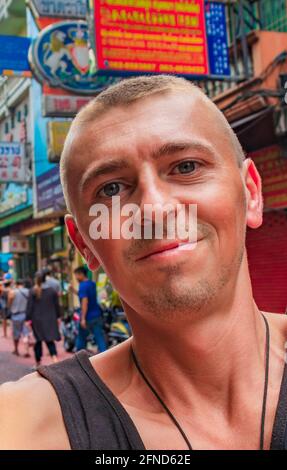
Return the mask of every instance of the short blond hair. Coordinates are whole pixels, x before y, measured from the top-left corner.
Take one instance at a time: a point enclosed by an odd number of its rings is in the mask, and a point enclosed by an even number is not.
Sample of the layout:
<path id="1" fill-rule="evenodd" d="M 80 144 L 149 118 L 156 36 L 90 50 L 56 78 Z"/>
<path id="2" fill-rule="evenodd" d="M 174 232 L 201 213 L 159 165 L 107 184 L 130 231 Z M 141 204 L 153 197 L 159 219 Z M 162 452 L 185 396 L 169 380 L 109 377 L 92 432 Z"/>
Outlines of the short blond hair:
<path id="1" fill-rule="evenodd" d="M 100 93 L 97 97 L 90 101 L 87 105 L 83 107 L 75 118 L 76 122 L 89 122 L 94 120 L 99 115 L 109 110 L 114 107 L 122 106 L 125 107 L 138 100 L 145 98 L 154 94 L 167 92 L 173 90 L 184 90 L 191 93 L 196 91 L 205 96 L 201 89 L 191 82 L 179 77 L 166 75 L 157 75 L 155 76 L 142 76 L 135 78 L 126 79 L 116 84 L 109 87 Z"/>
<path id="2" fill-rule="evenodd" d="M 69 201 L 67 179 L 67 168 L 68 146 L 69 138 L 74 128 L 86 123 L 92 122 L 107 112 L 116 107 L 126 107 L 139 100 L 150 96 L 154 94 L 160 94 L 172 91 L 183 91 L 190 94 L 199 94 L 203 100 L 207 102 L 215 108 L 222 119 L 230 136 L 240 168 L 245 156 L 239 140 L 223 114 L 216 106 L 206 95 L 201 88 L 190 81 L 180 77 L 162 74 L 164 75 L 142 76 L 123 80 L 107 88 L 99 94 L 80 110 L 73 121 L 66 139 L 60 162 L 60 175 L 64 196 L 68 210 L 71 211 Z"/>

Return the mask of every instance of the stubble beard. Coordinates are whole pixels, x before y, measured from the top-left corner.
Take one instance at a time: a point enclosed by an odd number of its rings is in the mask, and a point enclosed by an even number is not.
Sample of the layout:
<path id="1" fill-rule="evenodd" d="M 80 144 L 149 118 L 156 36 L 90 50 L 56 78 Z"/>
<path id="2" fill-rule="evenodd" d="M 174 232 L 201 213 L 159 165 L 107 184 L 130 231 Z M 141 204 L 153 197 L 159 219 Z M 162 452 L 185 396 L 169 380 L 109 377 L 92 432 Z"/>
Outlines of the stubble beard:
<path id="1" fill-rule="evenodd" d="M 236 258 L 229 264 L 220 266 L 220 272 L 212 279 L 204 278 L 197 280 L 194 284 L 182 279 L 181 270 L 180 266 L 172 266 L 165 268 L 166 278 L 166 282 L 156 289 L 150 289 L 149 292 L 140 294 L 140 299 L 145 307 L 145 311 L 149 312 L 151 316 L 155 317 L 160 320 L 169 321 L 179 320 L 188 316 L 194 315 L 198 316 L 205 313 L 209 305 L 212 309 L 212 303 L 221 295 L 223 290 L 232 279 L 235 279 L 238 274 L 242 261 L 244 253 L 244 246 L 242 246 Z"/>

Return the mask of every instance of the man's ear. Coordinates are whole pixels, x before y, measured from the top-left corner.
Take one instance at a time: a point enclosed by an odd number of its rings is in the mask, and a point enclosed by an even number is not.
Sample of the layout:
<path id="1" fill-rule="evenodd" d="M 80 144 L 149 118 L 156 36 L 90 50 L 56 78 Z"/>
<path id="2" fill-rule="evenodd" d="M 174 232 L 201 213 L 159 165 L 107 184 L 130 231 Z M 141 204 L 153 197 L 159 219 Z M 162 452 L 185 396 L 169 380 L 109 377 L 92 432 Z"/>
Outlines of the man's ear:
<path id="1" fill-rule="evenodd" d="M 248 227 L 256 229 L 262 225 L 263 219 L 263 204 L 262 187 L 261 178 L 256 167 L 254 163 L 251 159 L 246 159 L 243 164 L 245 167 L 245 182 L 247 197 L 247 212 L 246 216 L 247 218 L 246 222 Z"/>
<path id="2" fill-rule="evenodd" d="M 65 224 L 70 238 L 72 242 L 76 248 L 81 254 L 85 259 L 88 266 L 91 271 L 95 271 L 99 268 L 100 264 L 99 262 L 90 249 L 86 244 L 80 232 L 79 231 L 75 221 L 72 215 L 68 214 L 65 217 Z"/>

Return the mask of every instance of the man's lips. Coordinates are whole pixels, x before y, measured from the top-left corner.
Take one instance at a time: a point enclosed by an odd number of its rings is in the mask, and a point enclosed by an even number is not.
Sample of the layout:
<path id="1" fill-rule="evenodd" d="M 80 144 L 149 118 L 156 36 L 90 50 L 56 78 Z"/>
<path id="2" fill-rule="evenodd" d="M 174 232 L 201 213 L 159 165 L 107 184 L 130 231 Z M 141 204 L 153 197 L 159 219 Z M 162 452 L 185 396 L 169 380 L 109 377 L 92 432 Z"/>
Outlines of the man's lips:
<path id="1" fill-rule="evenodd" d="M 144 260 L 145 259 L 158 254 L 163 253 L 174 250 L 185 250 L 187 251 L 192 249 L 195 247 L 196 241 L 192 242 L 186 241 L 173 241 L 175 242 L 166 243 L 159 245 L 156 247 L 137 258 L 136 257 L 136 261 Z"/>

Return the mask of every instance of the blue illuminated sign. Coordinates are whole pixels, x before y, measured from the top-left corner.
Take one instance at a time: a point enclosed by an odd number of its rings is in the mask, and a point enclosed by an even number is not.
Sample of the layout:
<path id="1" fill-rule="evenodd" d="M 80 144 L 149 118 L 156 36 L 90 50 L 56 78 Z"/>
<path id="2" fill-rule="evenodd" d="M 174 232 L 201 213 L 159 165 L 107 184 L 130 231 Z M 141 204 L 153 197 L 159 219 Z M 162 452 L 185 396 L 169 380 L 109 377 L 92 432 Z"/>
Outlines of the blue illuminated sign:
<path id="1" fill-rule="evenodd" d="M 225 6 L 223 3 L 213 2 L 207 2 L 205 7 L 206 30 L 209 55 L 209 67 L 211 75 L 224 76 L 230 76 L 231 72 L 230 69 L 228 45 L 227 28 Z"/>

